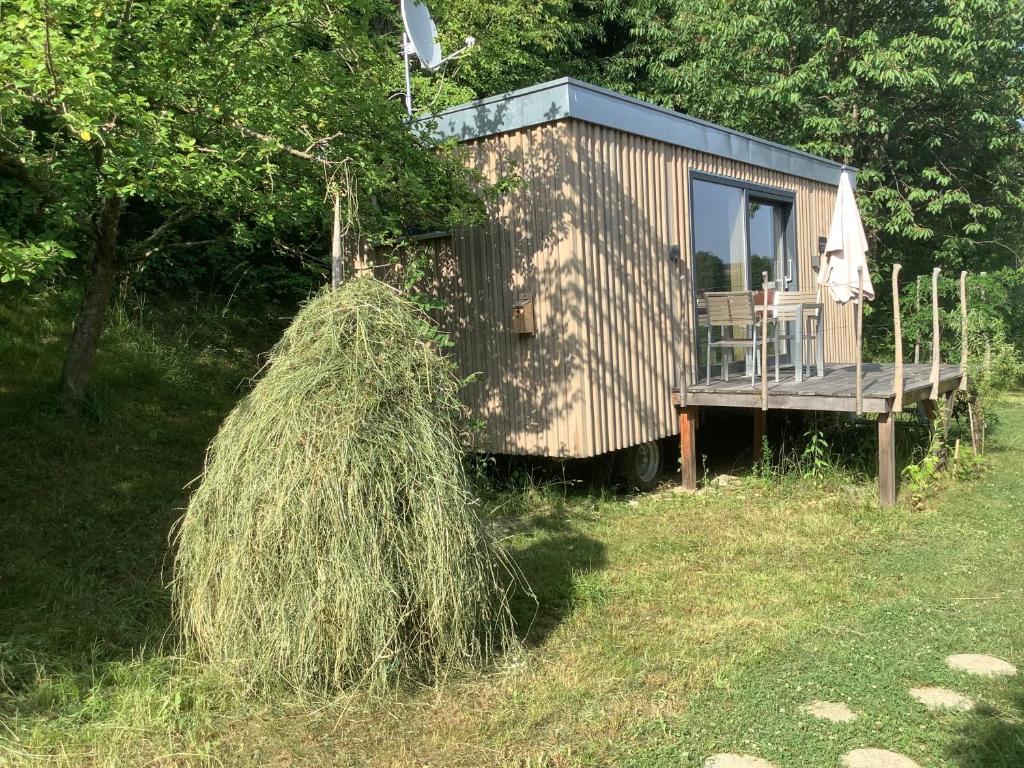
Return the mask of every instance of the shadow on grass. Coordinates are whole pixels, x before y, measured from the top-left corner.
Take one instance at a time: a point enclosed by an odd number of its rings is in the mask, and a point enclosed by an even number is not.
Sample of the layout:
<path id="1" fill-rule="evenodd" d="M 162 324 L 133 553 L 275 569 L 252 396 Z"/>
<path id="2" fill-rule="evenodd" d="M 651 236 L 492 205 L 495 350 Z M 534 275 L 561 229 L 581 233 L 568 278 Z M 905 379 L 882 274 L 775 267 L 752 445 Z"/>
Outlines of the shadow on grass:
<path id="1" fill-rule="evenodd" d="M 978 707 L 961 726 L 949 751 L 949 757 L 952 763 L 960 768 L 1019 768 L 1024 765 L 1024 682 L 1017 677 L 1011 697 L 1011 706 L 1005 709 L 984 705 Z"/>
<path id="2" fill-rule="evenodd" d="M 545 643 L 553 632 L 572 614 L 584 596 L 582 577 L 589 573 L 604 568 L 606 564 L 605 547 L 600 541 L 578 533 L 568 532 L 545 537 L 532 543 L 514 555 L 518 564 L 536 596 L 536 603 L 522 595 L 513 602 L 513 612 L 523 640 L 529 646 L 539 646 Z"/>
<path id="3" fill-rule="evenodd" d="M 607 566 L 606 548 L 602 542 L 580 529 L 591 518 L 580 501 L 580 486 L 558 487 L 547 486 L 527 491 L 504 492 L 487 500 L 493 516 L 492 521 L 498 531 L 511 535 L 508 545 L 515 563 L 533 594 L 518 589 L 512 594 L 511 607 L 520 638 L 527 646 L 536 647 L 544 644 L 555 630 L 591 595 L 587 576 Z"/>

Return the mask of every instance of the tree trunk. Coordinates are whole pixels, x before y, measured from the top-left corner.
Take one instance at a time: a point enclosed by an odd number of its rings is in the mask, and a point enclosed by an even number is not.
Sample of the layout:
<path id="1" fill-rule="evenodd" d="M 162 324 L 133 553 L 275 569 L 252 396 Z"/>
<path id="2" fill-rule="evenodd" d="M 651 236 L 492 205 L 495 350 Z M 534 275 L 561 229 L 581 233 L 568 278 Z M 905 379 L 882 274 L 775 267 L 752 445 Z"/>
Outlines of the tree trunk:
<path id="1" fill-rule="evenodd" d="M 119 220 L 122 202 L 119 196 L 115 194 L 107 198 L 99 214 L 95 229 L 93 263 L 80 310 L 76 318 L 61 378 L 61 408 L 68 413 L 80 413 L 85 400 L 85 392 L 91 372 L 93 361 L 118 272 L 117 249 Z"/>

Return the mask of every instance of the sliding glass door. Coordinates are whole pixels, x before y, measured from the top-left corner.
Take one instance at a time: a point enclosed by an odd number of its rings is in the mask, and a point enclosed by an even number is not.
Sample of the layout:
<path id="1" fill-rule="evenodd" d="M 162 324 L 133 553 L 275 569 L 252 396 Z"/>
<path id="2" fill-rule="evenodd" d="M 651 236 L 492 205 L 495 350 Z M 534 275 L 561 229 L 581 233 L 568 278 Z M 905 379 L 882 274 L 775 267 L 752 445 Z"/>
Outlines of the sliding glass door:
<path id="1" fill-rule="evenodd" d="M 694 280 L 698 301 L 698 320 L 702 311 L 704 292 L 757 290 L 761 288 L 763 272 L 767 272 L 769 283 L 777 290 L 797 289 L 799 283 L 795 272 L 793 198 L 791 193 L 745 184 L 737 180 L 693 174 L 691 181 L 691 205 L 693 248 Z M 697 331 L 698 359 L 703 362 L 706 351 L 706 327 L 699 321 Z M 742 351 L 737 350 L 734 359 L 743 360 Z"/>

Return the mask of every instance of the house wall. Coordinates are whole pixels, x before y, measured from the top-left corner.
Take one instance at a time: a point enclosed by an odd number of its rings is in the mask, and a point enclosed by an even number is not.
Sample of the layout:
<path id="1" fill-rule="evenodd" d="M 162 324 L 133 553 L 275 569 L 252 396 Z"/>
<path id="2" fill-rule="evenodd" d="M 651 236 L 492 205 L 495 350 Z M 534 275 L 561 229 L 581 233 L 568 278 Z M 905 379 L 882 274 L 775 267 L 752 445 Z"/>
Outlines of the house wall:
<path id="1" fill-rule="evenodd" d="M 479 374 L 465 390 L 467 406 L 484 424 L 477 438 L 480 449 L 501 453 L 578 457 L 591 456 L 678 433 L 670 396 L 682 366 L 695 381 L 689 170 L 723 175 L 794 192 L 800 284 L 812 289 L 816 277 L 809 264 L 819 236 L 827 234 L 836 188 L 831 185 L 791 176 L 575 120 L 564 120 L 467 142 L 467 161 L 492 179 L 515 171 L 524 182 L 491 207 L 488 224 L 459 231 L 439 247 L 440 292 L 450 304 L 440 322 L 451 334 L 454 354 L 464 375 Z M 852 308 L 826 301 L 826 354 L 831 363 L 853 360 Z M 511 328 L 512 304 L 521 293 L 533 299 L 537 331 L 531 336 L 516 335 Z"/>

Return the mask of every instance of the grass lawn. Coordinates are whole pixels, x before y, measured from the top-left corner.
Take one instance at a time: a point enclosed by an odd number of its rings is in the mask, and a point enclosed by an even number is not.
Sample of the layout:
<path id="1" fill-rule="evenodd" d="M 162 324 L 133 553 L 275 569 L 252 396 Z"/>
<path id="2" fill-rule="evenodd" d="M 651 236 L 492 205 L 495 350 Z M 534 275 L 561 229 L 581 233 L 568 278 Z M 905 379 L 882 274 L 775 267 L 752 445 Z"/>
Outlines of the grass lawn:
<path id="1" fill-rule="evenodd" d="M 954 673 L 943 665 L 945 655 L 961 652 L 993 653 L 1024 668 L 1024 399 L 1014 399 L 989 437 L 990 470 L 971 480 L 939 482 L 918 504 L 880 510 L 871 482 L 749 478 L 693 496 L 666 491 L 634 498 L 549 488 L 499 496 L 490 504 L 540 602 L 519 601 L 527 650 L 484 674 L 380 700 L 350 694 L 330 701 L 262 700 L 175 659 L 168 629 L 168 535 L 200 466 L 205 446 L 279 327 L 204 308 L 119 313 L 103 341 L 93 411 L 84 421 L 58 417 L 51 405 L 71 308 L 60 294 L 0 303 L 0 504 L 0 765 L 302 765 L 699 766 L 709 753 L 744 751 L 786 766 L 838 766 L 841 754 L 858 746 L 902 751 L 924 767 L 1024 767 L 1024 677 L 992 681 Z M 955 688 L 980 702 L 975 713 L 932 713 L 908 697 L 909 687 L 933 684 Z M 853 724 L 833 725 L 809 718 L 799 708 L 813 698 L 847 702 L 861 716 Z"/>

